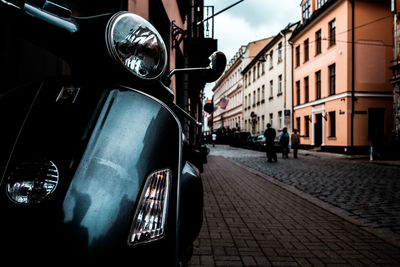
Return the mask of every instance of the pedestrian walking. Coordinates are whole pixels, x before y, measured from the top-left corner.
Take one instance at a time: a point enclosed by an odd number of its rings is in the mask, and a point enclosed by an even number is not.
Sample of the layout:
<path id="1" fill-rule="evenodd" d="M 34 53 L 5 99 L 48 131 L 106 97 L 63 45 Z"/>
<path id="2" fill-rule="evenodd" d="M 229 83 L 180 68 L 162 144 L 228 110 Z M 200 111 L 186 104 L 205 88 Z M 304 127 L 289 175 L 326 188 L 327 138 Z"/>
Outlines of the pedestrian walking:
<path id="1" fill-rule="evenodd" d="M 272 160 L 275 162 L 277 162 L 277 157 L 276 152 L 274 148 L 274 141 L 276 136 L 276 132 L 274 128 L 273 129 L 270 123 L 267 123 L 267 128 L 264 132 L 264 135 L 266 139 L 265 141 L 266 145 L 266 153 L 268 160 L 268 162 L 272 162 Z"/>
<path id="2" fill-rule="evenodd" d="M 289 135 L 285 126 L 282 130 L 280 137 L 280 142 L 282 154 L 282 158 L 288 158 L 289 148 Z"/>
<path id="3" fill-rule="evenodd" d="M 213 147 L 215 147 L 215 143 L 217 135 L 215 134 L 217 133 L 213 133 L 212 136 L 212 143 Z"/>
<path id="4" fill-rule="evenodd" d="M 300 139 L 298 134 L 297 133 L 297 129 L 293 129 L 293 131 L 291 135 L 291 146 L 293 150 L 293 157 L 296 158 L 297 158 L 298 152 L 298 148 L 300 143 Z"/>

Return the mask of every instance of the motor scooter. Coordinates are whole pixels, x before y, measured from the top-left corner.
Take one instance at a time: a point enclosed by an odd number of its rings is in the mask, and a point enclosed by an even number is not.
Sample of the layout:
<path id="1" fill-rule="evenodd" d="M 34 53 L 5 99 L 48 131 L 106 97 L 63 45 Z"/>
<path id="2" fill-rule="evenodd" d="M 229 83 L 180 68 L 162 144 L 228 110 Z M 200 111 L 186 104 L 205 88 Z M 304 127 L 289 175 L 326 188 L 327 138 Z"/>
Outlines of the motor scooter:
<path id="1" fill-rule="evenodd" d="M 203 190 L 199 171 L 189 160 L 193 151 L 182 132 L 181 121 L 185 118 L 199 124 L 196 120 L 173 102 L 174 96 L 164 81 L 179 72 L 197 73 L 208 82 L 216 80 L 223 72 L 226 62 L 224 54 L 218 51 L 210 55 L 210 66 L 175 70 L 166 74 L 167 49 L 159 33 L 149 22 L 137 15 L 123 11 L 113 14 L 104 14 L 87 18 L 74 18 L 68 9 L 48 1 L 10 1 L 0 0 L 0 8 L 15 15 L 15 30 L 31 41 L 64 59 L 71 67 L 71 75 L 58 76 L 16 88 L 0 97 L 0 121 L 2 129 L 0 164 L 0 208 L 2 216 L 0 232 L 3 258 L 14 265 L 44 266 L 58 264 L 105 264 L 139 266 L 184 266 L 190 258 L 193 242 L 198 235 L 202 224 Z"/>

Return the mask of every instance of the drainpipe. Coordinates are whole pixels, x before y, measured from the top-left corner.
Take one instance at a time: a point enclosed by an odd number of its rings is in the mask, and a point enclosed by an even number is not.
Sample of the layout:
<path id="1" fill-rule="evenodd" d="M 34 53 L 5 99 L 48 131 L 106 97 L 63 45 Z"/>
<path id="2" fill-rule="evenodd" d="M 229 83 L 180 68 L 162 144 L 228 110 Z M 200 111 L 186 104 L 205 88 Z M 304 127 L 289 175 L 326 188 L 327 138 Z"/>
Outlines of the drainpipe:
<path id="1" fill-rule="evenodd" d="M 294 121 L 294 91 L 293 87 L 294 81 L 294 74 L 293 61 L 294 63 L 293 54 L 293 42 L 289 40 L 288 43 L 290 44 L 291 48 L 291 50 L 290 50 L 292 54 L 290 58 L 291 58 L 291 85 L 290 85 L 292 89 L 291 96 L 292 103 L 291 108 L 292 106 L 291 110 L 292 116 L 291 114 L 292 128 L 293 129 L 295 128 Z M 297 133 L 300 135 L 300 132 Z M 298 131 L 300 130 L 298 129 L 297 129 Z"/>
<path id="2" fill-rule="evenodd" d="M 392 67 L 393 66 L 394 66 L 393 71 L 393 96 L 394 102 L 393 106 L 394 112 L 394 145 L 396 150 L 400 149 L 399 148 L 399 84 L 398 80 L 399 74 L 397 67 L 399 63 L 398 52 L 398 43 L 397 20 L 397 9 L 396 2 L 397 1 L 393 0 L 391 2 L 392 7 L 391 5 L 392 12 L 394 15 L 394 58 Z"/>
<path id="3" fill-rule="evenodd" d="M 283 38 L 284 54 L 283 53 L 284 61 L 284 111 L 286 108 L 286 37 L 282 32 L 281 30 L 279 33 L 282 37 Z"/>
<path id="4" fill-rule="evenodd" d="M 354 45 L 355 41 L 355 35 L 354 30 L 355 18 L 355 1 L 351 0 L 352 8 L 351 12 L 352 12 L 352 40 L 351 44 L 352 46 L 352 59 L 351 57 L 352 63 L 352 71 L 351 76 L 352 74 L 351 97 L 351 144 L 351 148 L 350 153 L 353 153 L 354 145 L 354 119 L 355 99 L 355 49 Z"/>

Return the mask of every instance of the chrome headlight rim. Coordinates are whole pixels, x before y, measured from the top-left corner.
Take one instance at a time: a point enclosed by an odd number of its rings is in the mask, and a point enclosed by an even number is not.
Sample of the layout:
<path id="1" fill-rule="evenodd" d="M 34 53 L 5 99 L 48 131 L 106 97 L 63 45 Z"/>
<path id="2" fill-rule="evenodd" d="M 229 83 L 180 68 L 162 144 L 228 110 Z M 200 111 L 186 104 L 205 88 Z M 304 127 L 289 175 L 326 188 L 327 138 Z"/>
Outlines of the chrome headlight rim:
<path id="1" fill-rule="evenodd" d="M 109 20 L 106 28 L 105 35 L 107 49 L 113 61 L 122 67 L 137 78 L 147 81 L 152 81 L 161 79 L 167 68 L 168 59 L 166 46 L 160 34 L 152 24 L 143 18 L 137 15 L 127 11 L 120 11 L 112 16 Z M 123 31 L 125 29 L 116 29 L 122 20 L 129 23 L 131 36 L 139 29 L 147 31 L 146 37 L 151 38 L 157 42 L 154 47 L 159 54 L 154 53 L 157 62 L 152 66 L 153 72 L 149 74 L 143 74 L 125 65 L 127 64 L 121 56 L 116 46 L 117 41 L 114 35 L 124 36 Z M 138 38 L 129 38 L 136 41 L 144 38 L 141 36 Z M 129 34 L 126 34 L 124 39 L 128 38 Z M 144 49 L 147 47 L 138 47 Z M 123 28 L 124 25 L 120 27 Z"/>

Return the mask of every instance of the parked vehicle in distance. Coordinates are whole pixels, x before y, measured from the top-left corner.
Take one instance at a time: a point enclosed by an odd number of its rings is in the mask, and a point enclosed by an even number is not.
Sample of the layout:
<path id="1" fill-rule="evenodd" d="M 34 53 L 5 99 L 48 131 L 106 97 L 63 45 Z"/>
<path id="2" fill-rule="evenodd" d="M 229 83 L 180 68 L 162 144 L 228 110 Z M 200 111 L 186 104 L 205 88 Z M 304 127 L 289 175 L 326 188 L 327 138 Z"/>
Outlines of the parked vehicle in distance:
<path id="1" fill-rule="evenodd" d="M 251 135 L 248 140 L 248 148 L 251 149 L 256 149 L 257 147 L 257 139 L 259 135 L 257 134 L 255 135 Z"/>
<path id="2" fill-rule="evenodd" d="M 262 151 L 266 151 L 266 139 L 264 135 L 262 134 L 258 136 L 256 140 L 255 149 Z"/>
<path id="3" fill-rule="evenodd" d="M 280 141 L 279 136 L 277 136 L 274 141 L 274 151 L 277 153 L 281 152 Z"/>
<path id="4" fill-rule="evenodd" d="M 235 131 L 231 139 L 230 146 L 237 147 L 246 147 L 247 138 L 252 135 L 249 133 L 251 132 L 243 132 Z"/>

